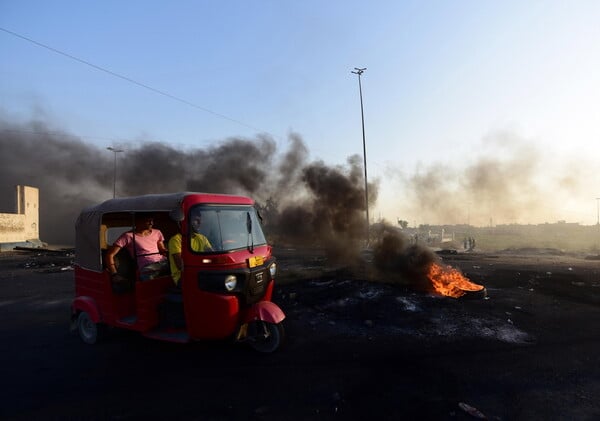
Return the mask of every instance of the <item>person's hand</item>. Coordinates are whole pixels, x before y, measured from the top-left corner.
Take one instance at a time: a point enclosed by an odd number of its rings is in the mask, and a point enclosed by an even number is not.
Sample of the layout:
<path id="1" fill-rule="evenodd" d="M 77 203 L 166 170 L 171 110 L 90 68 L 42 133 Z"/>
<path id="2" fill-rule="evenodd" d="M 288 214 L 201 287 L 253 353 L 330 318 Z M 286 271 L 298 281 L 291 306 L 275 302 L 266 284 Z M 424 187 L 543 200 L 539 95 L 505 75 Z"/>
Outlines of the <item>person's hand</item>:
<path id="1" fill-rule="evenodd" d="M 116 273 L 111 273 L 111 282 L 116 283 L 120 283 L 128 281 L 126 280 L 128 279 L 118 273 L 114 272 Z"/>

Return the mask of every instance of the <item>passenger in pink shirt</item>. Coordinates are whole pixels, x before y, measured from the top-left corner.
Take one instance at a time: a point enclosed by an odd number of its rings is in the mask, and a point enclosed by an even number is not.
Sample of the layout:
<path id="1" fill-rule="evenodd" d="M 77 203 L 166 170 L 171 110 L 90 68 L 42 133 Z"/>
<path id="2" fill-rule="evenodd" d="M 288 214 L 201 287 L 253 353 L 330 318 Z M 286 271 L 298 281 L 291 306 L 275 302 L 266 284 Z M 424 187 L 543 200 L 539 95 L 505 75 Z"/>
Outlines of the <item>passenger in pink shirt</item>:
<path id="1" fill-rule="evenodd" d="M 124 233 L 116 240 L 108 251 L 106 257 L 109 271 L 113 275 L 117 275 L 117 269 L 114 261 L 114 257 L 122 248 L 126 248 L 133 259 L 137 254 L 137 264 L 141 274 L 141 279 L 149 279 L 153 273 L 161 272 L 168 269 L 166 257 L 168 253 L 164 244 L 164 237 L 161 231 L 153 228 L 154 221 L 152 216 L 138 216 L 136 219 L 135 231 L 129 231 Z"/>

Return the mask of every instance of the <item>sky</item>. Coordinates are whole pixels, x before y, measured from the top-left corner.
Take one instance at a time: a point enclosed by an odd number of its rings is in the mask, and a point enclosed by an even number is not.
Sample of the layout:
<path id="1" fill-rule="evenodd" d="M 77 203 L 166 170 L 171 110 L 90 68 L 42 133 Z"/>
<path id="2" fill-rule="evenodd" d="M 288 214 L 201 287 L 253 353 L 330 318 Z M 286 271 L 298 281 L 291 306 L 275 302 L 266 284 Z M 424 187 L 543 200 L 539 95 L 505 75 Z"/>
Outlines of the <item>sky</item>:
<path id="1" fill-rule="evenodd" d="M 358 78 L 352 71 L 355 67 L 366 68 L 361 77 L 368 177 L 379 186 L 377 202 L 370 209 L 372 220 L 405 220 L 412 224 L 468 223 L 481 226 L 512 223 L 574 222 L 594 225 L 598 219 L 600 127 L 600 1 L 353 1 L 127 1 L 103 2 L 0 0 L 0 116 L 15 125 L 44 120 L 45 130 L 63 132 L 101 149 L 159 142 L 184 151 L 213 147 L 230 138 L 257 139 L 264 135 L 274 140 L 278 151 L 286 151 L 295 135 L 302 139 L 312 159 L 343 166 L 352 155 L 364 156 Z"/>

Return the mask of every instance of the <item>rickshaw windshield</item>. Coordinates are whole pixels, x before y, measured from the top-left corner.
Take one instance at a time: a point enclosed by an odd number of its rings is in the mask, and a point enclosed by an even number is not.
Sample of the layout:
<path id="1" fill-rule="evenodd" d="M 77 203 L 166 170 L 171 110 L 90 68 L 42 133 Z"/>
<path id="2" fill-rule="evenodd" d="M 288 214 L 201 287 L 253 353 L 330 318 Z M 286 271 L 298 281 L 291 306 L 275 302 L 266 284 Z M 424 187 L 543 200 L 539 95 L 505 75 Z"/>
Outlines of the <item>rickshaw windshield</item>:
<path id="1" fill-rule="evenodd" d="M 229 251 L 244 248 L 250 248 L 267 243 L 254 208 L 250 206 L 210 206 L 200 205 L 192 208 L 189 214 L 189 244 L 192 251 L 200 253 L 218 251 Z"/>

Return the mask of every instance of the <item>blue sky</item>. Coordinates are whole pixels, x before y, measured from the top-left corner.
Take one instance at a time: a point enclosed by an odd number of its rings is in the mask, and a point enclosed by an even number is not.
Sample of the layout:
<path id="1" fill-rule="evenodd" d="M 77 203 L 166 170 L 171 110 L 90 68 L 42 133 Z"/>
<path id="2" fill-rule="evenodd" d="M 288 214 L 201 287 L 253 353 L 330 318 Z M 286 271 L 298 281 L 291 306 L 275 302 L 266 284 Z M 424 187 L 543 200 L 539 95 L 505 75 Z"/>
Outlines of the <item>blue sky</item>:
<path id="1" fill-rule="evenodd" d="M 342 165 L 350 154 L 363 154 L 357 77 L 349 72 L 355 67 L 367 67 L 362 77 L 369 175 L 380 180 L 381 195 L 373 215 L 394 221 L 397 216 L 415 223 L 468 222 L 483 225 L 493 218 L 499 223 L 530 223 L 562 221 L 596 223 L 596 197 L 600 196 L 600 179 L 597 175 L 600 133 L 600 1 L 299 1 L 196 1 L 156 2 L 150 1 L 54 2 L 1 0 L 0 27 L 194 104 L 192 107 L 36 45 L 0 30 L 0 110 L 16 122 L 42 116 L 53 125 L 101 147 L 128 142 L 157 140 L 183 148 L 205 147 L 233 136 L 251 138 L 262 132 L 270 134 L 285 149 L 290 131 L 301 135 L 314 159 Z M 517 176 L 507 182 L 517 185 L 497 201 L 504 203 L 519 195 L 512 212 L 493 214 L 499 205 L 465 181 L 481 161 L 502 158 L 505 172 L 524 167 L 516 164 L 525 149 L 533 167 L 525 190 Z M 450 183 L 427 200 L 415 190 L 415 179 L 445 168 L 441 179 Z M 432 203 L 459 203 L 436 214 Z"/>

